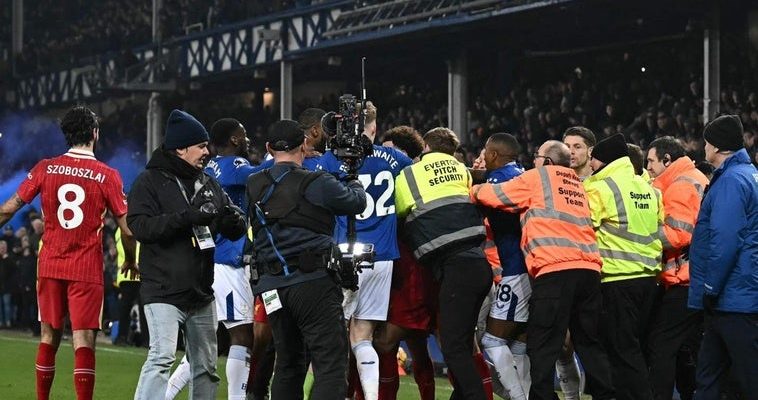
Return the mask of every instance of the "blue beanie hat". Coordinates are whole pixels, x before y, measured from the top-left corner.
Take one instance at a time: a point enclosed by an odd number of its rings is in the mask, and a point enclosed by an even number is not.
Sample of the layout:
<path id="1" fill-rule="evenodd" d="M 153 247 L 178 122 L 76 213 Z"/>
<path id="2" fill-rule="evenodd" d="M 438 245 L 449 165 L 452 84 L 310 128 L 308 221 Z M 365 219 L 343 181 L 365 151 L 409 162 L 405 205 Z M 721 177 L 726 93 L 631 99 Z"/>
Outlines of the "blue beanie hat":
<path id="1" fill-rule="evenodd" d="M 171 112 L 166 125 L 164 141 L 164 148 L 168 150 L 185 148 L 196 144 L 209 141 L 209 135 L 204 126 L 191 115 L 183 111 L 174 109 Z"/>

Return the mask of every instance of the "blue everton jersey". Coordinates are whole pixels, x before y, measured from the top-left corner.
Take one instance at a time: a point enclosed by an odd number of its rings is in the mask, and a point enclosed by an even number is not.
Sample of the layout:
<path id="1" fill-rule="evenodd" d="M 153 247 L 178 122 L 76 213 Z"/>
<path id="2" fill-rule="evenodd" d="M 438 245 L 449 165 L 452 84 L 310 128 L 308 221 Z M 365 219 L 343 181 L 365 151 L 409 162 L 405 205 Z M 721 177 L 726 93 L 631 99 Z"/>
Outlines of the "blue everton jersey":
<path id="1" fill-rule="evenodd" d="M 358 177 L 366 191 L 367 205 L 363 212 L 356 216 L 356 223 L 357 241 L 375 244 L 376 261 L 394 260 L 400 257 L 397 242 L 397 223 L 395 214 L 394 193 L 394 180 L 403 168 L 412 164 L 412 160 L 401 152 L 393 148 L 374 145 L 373 154 L 365 159 L 362 166 L 358 172 Z M 336 158 L 332 152 L 328 152 L 321 157 L 318 168 L 333 173 L 345 174 L 346 170 L 343 164 Z M 347 241 L 347 217 L 338 217 L 336 226 L 335 237 L 338 242 L 343 243 Z"/>
<path id="2" fill-rule="evenodd" d="M 506 276 L 518 275 L 526 272 L 525 259 L 520 247 L 521 235 L 521 228 L 518 214 L 509 213 L 487 209 L 486 214 L 492 230 L 494 234 L 494 238 L 503 271 L 501 275 Z M 498 169 L 488 172 L 487 177 L 487 182 L 495 184 L 506 182 L 522 174 L 525 170 L 515 162 L 511 162 Z"/>
<path id="3" fill-rule="evenodd" d="M 234 204 L 241 208 L 245 212 L 247 212 L 247 204 L 245 191 L 247 179 L 250 175 L 261 170 L 261 166 L 255 167 L 250 165 L 246 158 L 234 156 L 217 156 L 210 160 L 205 170 L 208 174 L 215 178 Z M 216 246 L 213 262 L 238 267 L 242 267 L 242 262 L 243 250 L 246 238 L 245 236 L 236 241 L 231 241 L 217 234 L 215 242 Z"/>

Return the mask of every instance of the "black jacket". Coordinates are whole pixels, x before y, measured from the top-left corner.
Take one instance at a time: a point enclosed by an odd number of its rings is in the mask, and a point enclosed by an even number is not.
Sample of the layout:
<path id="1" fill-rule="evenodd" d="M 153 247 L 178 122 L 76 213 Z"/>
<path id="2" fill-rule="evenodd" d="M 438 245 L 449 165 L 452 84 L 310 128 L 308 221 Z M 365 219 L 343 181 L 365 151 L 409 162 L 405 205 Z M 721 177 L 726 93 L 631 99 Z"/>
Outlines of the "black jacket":
<path id="1" fill-rule="evenodd" d="M 333 215 L 359 214 L 366 208 L 366 195 L 362 184 L 356 180 L 344 184 L 338 181 L 333 175 L 322 173 L 305 187 L 302 201 L 307 201 L 323 212 Z M 315 254 L 324 253 L 330 250 L 334 242 L 332 235 L 323 234 L 304 227 L 285 227 L 275 224 L 269 227 L 278 250 L 285 259 L 290 259 L 307 252 Z M 262 274 L 259 281 L 253 288 L 253 292 L 257 294 L 277 288 L 285 287 L 326 276 L 326 272 L 324 268 L 308 273 L 297 270 L 289 276 Z M 254 244 L 256 259 L 259 264 L 278 261 L 267 235 L 262 231 L 254 237 Z M 293 163 L 277 163 L 269 169 L 272 178 L 277 178 L 288 170 L 302 168 Z M 259 193 L 261 189 L 251 186 L 256 180 L 253 174 L 248 180 L 247 192 L 249 204 L 253 207 L 260 198 L 252 198 L 251 193 Z M 288 190 L 291 195 L 300 198 L 301 194 L 296 190 Z M 255 212 L 251 210 L 247 218 L 256 218 Z M 266 173 L 262 171 L 256 174 Z"/>
<path id="2" fill-rule="evenodd" d="M 217 182 L 201 171 L 196 170 L 171 153 L 158 149 L 153 154 L 144 171 L 135 179 L 128 197 L 127 224 L 141 245 L 138 261 L 142 283 L 140 293 L 145 304 L 154 303 L 168 303 L 184 310 L 188 310 L 204 306 L 214 299 L 212 287 L 214 272 L 213 249 L 201 250 L 195 243 L 192 226 L 186 217 L 189 207 L 198 207 L 200 203 L 210 199 L 219 211 L 232 204 Z M 240 216 L 234 226 L 221 226 L 219 217 L 210 226 L 213 236 L 219 233 L 232 240 L 240 238 L 247 231 L 244 219 Z M 194 205 L 188 205 L 176 179 L 180 181 Z M 202 186 L 195 192 L 194 181 L 199 181 Z M 194 192 L 199 194 L 193 198 Z"/>

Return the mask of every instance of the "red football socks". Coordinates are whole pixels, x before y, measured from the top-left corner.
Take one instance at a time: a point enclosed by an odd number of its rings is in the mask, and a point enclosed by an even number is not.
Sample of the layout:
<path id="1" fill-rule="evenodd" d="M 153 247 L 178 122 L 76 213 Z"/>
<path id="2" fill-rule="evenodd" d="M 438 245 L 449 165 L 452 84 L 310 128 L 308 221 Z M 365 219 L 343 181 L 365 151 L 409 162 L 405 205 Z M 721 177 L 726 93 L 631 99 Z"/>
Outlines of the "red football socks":
<path id="1" fill-rule="evenodd" d="M 414 359 L 412 363 L 413 373 L 414 378 L 417 384 L 421 400 L 435 400 L 435 390 L 434 367 L 432 361 L 428 356 L 424 359 L 418 360 Z"/>
<path id="2" fill-rule="evenodd" d="M 39 343 L 38 352 L 35 366 L 36 372 L 36 380 L 37 400 L 48 400 L 55 373 L 55 361 L 56 349 L 48 343 Z"/>
<path id="3" fill-rule="evenodd" d="M 379 400 L 396 400 L 399 387 L 399 379 L 397 357 L 396 352 L 379 353 Z"/>
<path id="4" fill-rule="evenodd" d="M 74 375 L 74 385 L 77 396 L 77 400 L 91 400 L 93 396 L 95 381 L 95 356 L 94 349 L 86 347 L 81 347 L 76 349 L 74 354 L 75 358 Z"/>
<path id="5" fill-rule="evenodd" d="M 481 377 L 485 393 L 487 396 L 488 400 L 493 400 L 493 394 L 492 379 L 489 368 L 486 363 L 482 354 L 483 353 L 476 353 L 473 357 L 474 361 L 477 371 Z"/>

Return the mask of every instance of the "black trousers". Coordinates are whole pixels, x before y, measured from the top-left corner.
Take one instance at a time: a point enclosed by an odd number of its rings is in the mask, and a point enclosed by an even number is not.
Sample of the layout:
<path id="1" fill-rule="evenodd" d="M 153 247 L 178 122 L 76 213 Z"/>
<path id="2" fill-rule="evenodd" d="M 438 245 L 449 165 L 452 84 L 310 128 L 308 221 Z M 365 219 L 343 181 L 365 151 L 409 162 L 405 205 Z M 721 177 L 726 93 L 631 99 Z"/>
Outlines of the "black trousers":
<path id="1" fill-rule="evenodd" d="M 699 400 L 719 399 L 721 394 L 721 385 L 728 371 L 735 378 L 742 393 L 749 398 L 755 398 L 758 394 L 758 348 L 758 314 L 744 314 L 738 313 L 716 312 L 713 316 L 706 316 L 705 331 L 699 353 L 696 376 L 697 386 L 694 399 Z"/>
<path id="2" fill-rule="evenodd" d="M 492 275 L 491 268 L 483 254 L 477 256 L 475 251 L 467 251 L 445 258 L 438 265 L 442 273 L 439 296 L 439 330 L 441 349 L 447 367 L 452 372 L 454 391 L 450 399 L 484 400 L 486 397 L 480 376 L 477 371 L 473 358 L 475 330 L 480 308 L 492 285 Z"/>
<path id="3" fill-rule="evenodd" d="M 599 400 L 614 398 L 614 391 L 611 381 L 610 364 L 599 338 L 599 314 L 602 307 L 602 298 L 600 288 L 600 276 L 598 272 L 586 269 L 576 269 L 548 273 L 534 279 L 530 307 L 529 323 L 527 329 L 527 350 L 531 363 L 530 371 L 532 382 L 529 400 L 552 400 L 558 398 L 553 387 L 554 367 L 562 349 L 567 329 L 570 330 L 573 344 L 585 369 L 587 377 L 587 385 L 594 399 Z"/>
<path id="4" fill-rule="evenodd" d="M 648 331 L 653 305 L 655 301 L 657 288 L 656 277 L 646 277 L 603 283 L 601 287 L 603 298 L 603 309 L 601 315 L 601 332 L 611 365 L 613 383 L 619 400 L 647 400 L 652 399 L 651 385 L 646 361 L 643 350 L 648 336 Z"/>
<path id="5" fill-rule="evenodd" d="M 133 343 L 137 345 L 145 344 L 149 343 L 148 327 L 145 317 L 143 305 L 140 298 L 139 293 L 141 283 L 138 281 L 123 281 L 119 284 L 120 298 L 118 303 L 119 313 L 119 330 L 118 337 L 123 343 L 127 343 L 131 327 L 131 311 L 134 304 L 138 304 L 141 335 L 139 339 L 140 343 Z"/>
<path id="6" fill-rule="evenodd" d="M 649 365 L 649 377 L 654 399 L 659 400 L 670 400 L 673 395 L 675 380 L 694 381 L 694 370 L 688 369 L 692 376 L 688 379 L 679 373 L 679 364 L 677 360 L 680 352 L 689 339 L 698 332 L 702 323 L 702 313 L 687 308 L 688 286 L 674 286 L 666 288 L 654 311 L 647 341 L 647 357 Z M 677 384 L 678 389 L 682 386 Z M 691 396 L 691 391 L 687 397 Z"/>
<path id="7" fill-rule="evenodd" d="M 272 331 L 276 354 L 275 372 L 272 385 L 272 399 L 303 399 L 303 385 L 307 369 L 305 352 L 306 346 L 310 354 L 313 367 L 314 379 L 311 395 L 312 399 L 343 400 L 346 389 L 345 377 L 347 365 L 348 344 L 342 309 L 342 291 L 329 276 L 283 288 L 277 289 L 283 308 L 268 315 Z"/>

